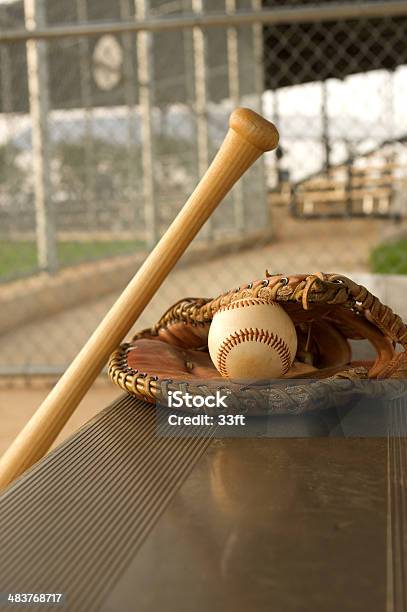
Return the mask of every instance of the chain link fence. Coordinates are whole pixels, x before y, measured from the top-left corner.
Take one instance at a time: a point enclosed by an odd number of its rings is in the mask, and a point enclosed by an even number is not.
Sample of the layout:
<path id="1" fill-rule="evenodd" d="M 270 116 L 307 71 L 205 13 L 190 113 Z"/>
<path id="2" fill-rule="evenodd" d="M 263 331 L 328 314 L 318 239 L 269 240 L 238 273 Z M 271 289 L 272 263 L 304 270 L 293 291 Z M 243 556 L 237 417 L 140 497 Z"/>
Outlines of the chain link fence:
<path id="1" fill-rule="evenodd" d="M 201 1 L 93 0 L 0 2 L 0 333 L 0 374 L 57 373 L 68 364 L 186 200 L 213 157 L 226 132 L 228 116 L 235 105 L 245 105 L 261 112 L 277 124 L 282 137 L 279 149 L 256 164 L 220 206 L 137 324 L 138 329 L 152 324 L 175 300 L 188 295 L 210 296 L 269 272 L 339 271 L 359 275 L 368 273 L 403 274 L 407 273 L 407 241 L 405 236 L 407 163 L 407 51 L 404 44 L 407 27 L 407 2 L 262 2 L 258 0 Z"/>

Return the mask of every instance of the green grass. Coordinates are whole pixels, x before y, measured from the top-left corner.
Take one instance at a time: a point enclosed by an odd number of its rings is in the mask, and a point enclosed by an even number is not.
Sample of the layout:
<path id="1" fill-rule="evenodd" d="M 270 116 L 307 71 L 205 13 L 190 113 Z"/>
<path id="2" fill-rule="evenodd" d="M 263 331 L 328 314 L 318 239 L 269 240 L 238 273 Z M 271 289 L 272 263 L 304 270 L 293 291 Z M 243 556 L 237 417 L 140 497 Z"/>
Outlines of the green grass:
<path id="1" fill-rule="evenodd" d="M 85 242 L 65 241 L 60 241 L 57 246 L 59 265 L 65 267 L 89 261 L 102 259 L 122 254 L 128 254 L 140 249 L 144 245 L 139 241 L 133 240 L 125 240 L 121 241 L 89 241 Z M 34 274 L 38 269 L 36 250 L 36 246 L 34 241 L 18 241 L 0 240 L 0 280 L 11 279 L 29 274 Z"/>
<path id="2" fill-rule="evenodd" d="M 402 239 L 393 243 L 381 244 L 372 251 L 370 258 L 371 270 L 376 273 L 389 274 L 407 274 L 407 239 Z"/>

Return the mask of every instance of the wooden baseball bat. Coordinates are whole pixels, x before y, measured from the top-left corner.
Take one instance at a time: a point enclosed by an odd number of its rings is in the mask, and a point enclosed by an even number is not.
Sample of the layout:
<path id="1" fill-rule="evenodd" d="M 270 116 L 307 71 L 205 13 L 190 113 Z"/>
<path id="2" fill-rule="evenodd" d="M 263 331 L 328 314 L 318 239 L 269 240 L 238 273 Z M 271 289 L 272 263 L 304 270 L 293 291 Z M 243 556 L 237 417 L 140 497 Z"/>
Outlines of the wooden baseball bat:
<path id="1" fill-rule="evenodd" d="M 249 109 L 238 108 L 231 114 L 228 133 L 211 165 L 173 222 L 64 374 L 0 460 L 0 490 L 5 487 L 42 457 L 46 453 L 69 418 L 106 363 L 110 354 L 122 341 L 164 280 L 203 225 L 234 184 L 263 152 L 274 149 L 278 143 L 278 133 L 274 125 Z"/>

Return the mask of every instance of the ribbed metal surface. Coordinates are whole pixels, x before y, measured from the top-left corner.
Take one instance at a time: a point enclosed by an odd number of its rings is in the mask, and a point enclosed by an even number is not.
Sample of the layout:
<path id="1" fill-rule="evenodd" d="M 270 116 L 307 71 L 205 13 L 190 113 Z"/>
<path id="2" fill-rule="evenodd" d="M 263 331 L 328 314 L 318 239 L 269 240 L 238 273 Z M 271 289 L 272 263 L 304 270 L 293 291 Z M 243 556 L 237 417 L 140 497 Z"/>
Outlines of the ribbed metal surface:
<path id="1" fill-rule="evenodd" d="M 387 568 L 388 612 L 404 612 L 407 608 L 407 532 L 406 528 L 407 520 L 407 501 L 406 482 L 407 460 L 407 441 L 406 437 L 407 427 L 407 402 L 405 396 L 394 402 L 391 412 L 390 427 L 388 439 L 388 551 Z"/>
<path id="2" fill-rule="evenodd" d="M 65 592 L 68 601 L 67 608 L 71 611 L 90 612 L 99 608 L 109 590 L 198 459 L 210 443 L 210 439 L 201 437 L 175 438 L 156 436 L 157 414 L 154 408 L 130 397 L 124 397 L 114 404 L 36 466 L 5 493 L 0 500 L 0 591 L 39 592 Z M 38 610 L 42 607 L 30 607 Z"/>

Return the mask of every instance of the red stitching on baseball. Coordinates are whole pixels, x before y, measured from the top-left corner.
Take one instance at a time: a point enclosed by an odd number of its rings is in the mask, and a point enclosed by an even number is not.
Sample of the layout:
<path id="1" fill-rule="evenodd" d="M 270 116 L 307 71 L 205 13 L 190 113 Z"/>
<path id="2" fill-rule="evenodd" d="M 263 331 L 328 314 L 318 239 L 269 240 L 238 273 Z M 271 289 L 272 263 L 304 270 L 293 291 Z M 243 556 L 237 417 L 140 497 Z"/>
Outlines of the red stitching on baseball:
<path id="1" fill-rule="evenodd" d="M 291 357 L 289 349 L 286 343 L 281 337 L 263 329 L 253 328 L 245 328 L 231 334 L 225 339 L 220 346 L 217 356 L 217 367 L 219 372 L 224 376 L 228 376 L 226 364 L 227 357 L 233 347 L 246 341 L 256 341 L 267 345 L 276 350 L 282 362 L 282 374 L 284 375 L 289 369 L 291 365 Z"/>
<path id="2" fill-rule="evenodd" d="M 249 306 L 263 305 L 274 306 L 278 305 L 276 301 L 267 302 L 269 301 L 259 298 L 240 298 L 223 306 L 222 306 L 217 310 L 215 314 L 242 307 Z"/>

